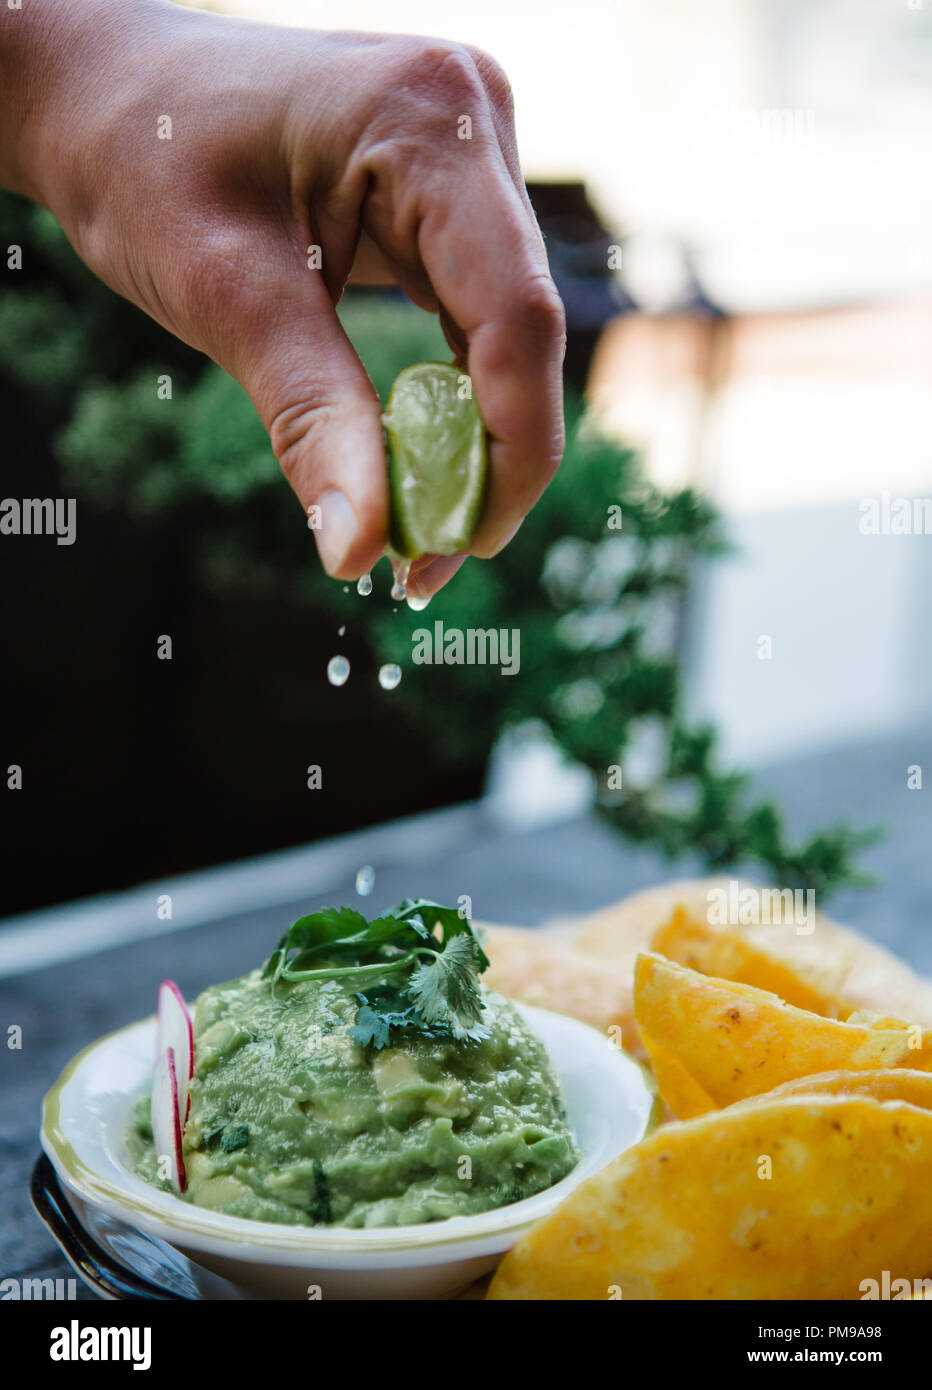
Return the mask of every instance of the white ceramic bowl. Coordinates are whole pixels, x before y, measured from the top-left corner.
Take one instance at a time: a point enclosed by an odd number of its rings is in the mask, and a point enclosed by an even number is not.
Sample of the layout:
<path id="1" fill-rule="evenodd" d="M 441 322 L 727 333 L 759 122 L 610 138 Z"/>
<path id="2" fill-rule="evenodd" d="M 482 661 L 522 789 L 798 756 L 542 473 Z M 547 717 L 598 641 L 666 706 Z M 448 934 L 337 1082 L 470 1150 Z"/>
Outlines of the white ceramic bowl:
<path id="1" fill-rule="evenodd" d="M 583 1157 L 563 1181 L 532 1197 L 486 1213 L 415 1225 L 374 1229 L 318 1228 L 259 1222 L 201 1208 L 152 1187 L 130 1171 L 125 1135 L 133 1102 L 151 1083 L 156 1019 L 150 1018 L 102 1038 L 72 1060 L 44 1100 L 41 1143 L 79 1214 L 87 1207 L 173 1245 L 192 1262 L 231 1282 L 239 1294 L 253 1298 L 439 1298 L 451 1296 L 496 1266 L 502 1255 L 537 1221 L 551 1212 L 574 1187 L 644 1135 L 650 1121 L 653 1099 L 640 1067 L 594 1029 L 569 1017 L 526 1006 L 518 1007 L 544 1043 L 563 1086 L 569 1123 Z"/>

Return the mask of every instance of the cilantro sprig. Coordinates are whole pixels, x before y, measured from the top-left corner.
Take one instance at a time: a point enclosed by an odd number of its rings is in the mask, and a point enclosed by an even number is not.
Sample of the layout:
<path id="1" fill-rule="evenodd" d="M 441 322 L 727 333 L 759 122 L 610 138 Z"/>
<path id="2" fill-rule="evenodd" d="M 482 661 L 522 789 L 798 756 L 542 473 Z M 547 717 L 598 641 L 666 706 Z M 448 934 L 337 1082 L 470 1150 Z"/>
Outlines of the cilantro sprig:
<path id="1" fill-rule="evenodd" d="M 361 1045 L 381 1050 L 408 1032 L 432 1037 L 451 1036 L 459 1041 L 480 1041 L 491 1034 L 481 1017 L 485 1009 L 477 978 L 490 964 L 470 923 L 458 910 L 420 899 L 406 899 L 370 922 L 354 908 L 326 908 L 298 919 L 283 935 L 263 971 L 274 987 L 280 981 L 296 982 L 351 977 L 373 985 L 355 996 L 359 1007 L 349 1034 Z"/>

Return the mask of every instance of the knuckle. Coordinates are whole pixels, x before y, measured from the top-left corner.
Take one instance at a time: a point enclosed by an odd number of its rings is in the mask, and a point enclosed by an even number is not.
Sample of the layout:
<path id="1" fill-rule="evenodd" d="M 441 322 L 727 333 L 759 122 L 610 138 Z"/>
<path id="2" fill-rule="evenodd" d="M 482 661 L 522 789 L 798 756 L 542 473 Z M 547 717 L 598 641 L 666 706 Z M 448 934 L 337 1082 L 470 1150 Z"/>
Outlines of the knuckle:
<path id="1" fill-rule="evenodd" d="M 494 108 L 504 113 L 510 118 L 513 114 L 514 105 L 511 84 L 504 70 L 495 58 L 484 50 L 467 45 L 467 50 Z"/>
<path id="2" fill-rule="evenodd" d="M 517 295 L 515 306 L 515 316 L 523 331 L 536 340 L 550 342 L 561 340 L 565 343 L 566 321 L 564 306 L 554 283 L 549 274 L 541 272 L 524 283 Z"/>
<path id="3" fill-rule="evenodd" d="M 564 454 L 565 434 L 562 401 L 555 395 L 548 398 L 549 409 L 544 412 L 534 436 L 534 468 L 527 480 L 528 495 L 524 498 L 525 510 L 530 508 L 558 470 Z"/>
<path id="4" fill-rule="evenodd" d="M 463 46 L 436 39 L 403 39 L 392 45 L 390 64 L 383 71 L 382 96 L 373 111 L 371 121 L 373 159 L 388 176 L 399 179 L 432 159 L 439 159 L 461 114 L 467 114 L 484 128 L 490 104 L 486 89 L 470 53 Z"/>
<path id="5" fill-rule="evenodd" d="M 415 49 L 409 61 L 409 74 L 415 85 L 463 101 L 474 101 L 482 99 L 483 85 L 475 63 L 469 52 L 464 46 L 431 39 L 422 41 Z"/>
<path id="6" fill-rule="evenodd" d="M 323 400 L 308 399 L 285 407 L 276 412 L 268 427 L 272 447 L 283 474 L 290 483 L 294 483 L 299 462 L 306 464 L 314 459 L 319 440 L 333 420 L 335 409 L 331 403 Z"/>
<path id="7" fill-rule="evenodd" d="M 564 435 L 562 423 L 562 410 L 557 410 L 553 426 L 535 450 L 533 471 L 526 478 L 523 485 L 516 490 L 516 504 L 519 511 L 526 516 L 552 481 L 560 466 L 564 451 Z"/>
<path id="8" fill-rule="evenodd" d="M 565 429 L 562 408 L 556 412 L 555 424 L 550 436 L 548 445 L 544 452 L 543 471 L 548 482 L 552 479 L 561 464 L 565 447 Z"/>

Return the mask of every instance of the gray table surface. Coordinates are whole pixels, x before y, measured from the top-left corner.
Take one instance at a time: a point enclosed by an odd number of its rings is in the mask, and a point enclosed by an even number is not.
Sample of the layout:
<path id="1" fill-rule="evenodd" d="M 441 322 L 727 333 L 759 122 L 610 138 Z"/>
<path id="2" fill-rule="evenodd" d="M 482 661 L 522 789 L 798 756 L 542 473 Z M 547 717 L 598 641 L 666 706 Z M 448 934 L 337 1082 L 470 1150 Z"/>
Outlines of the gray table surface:
<path id="1" fill-rule="evenodd" d="M 0 980 L 0 1040 L 13 1023 L 23 1028 L 22 1051 L 0 1050 L 0 1277 L 67 1277 L 71 1272 L 31 1208 L 26 1187 L 37 1154 L 40 1098 L 70 1057 L 92 1039 L 153 1011 L 156 983 L 167 975 L 177 979 L 189 999 L 209 984 L 244 972 L 266 956 L 285 925 L 300 913 L 333 901 L 358 902 L 351 874 L 318 896 L 227 915 L 218 920 L 123 945 Z M 831 915 L 861 929 L 932 974 L 932 732 L 915 729 L 895 739 L 834 750 L 782 763 L 759 775 L 759 789 L 776 794 L 798 834 L 844 816 L 856 824 L 885 823 L 888 838 L 865 854 L 865 865 L 879 875 L 883 883 L 873 891 L 840 893 L 828 905 Z M 376 908 L 412 894 L 446 902 L 470 893 L 476 918 L 536 925 L 554 916 L 584 913 L 646 886 L 703 872 L 696 862 L 665 863 L 654 852 L 629 845 L 590 817 L 520 833 L 505 832 L 478 806 L 464 816 L 462 837 L 433 856 L 393 854 L 393 862 L 376 864 L 377 882 L 371 902 Z M 928 789 L 908 791 L 905 768 L 917 762 L 926 768 Z M 359 863 L 368 863 L 361 841 Z"/>

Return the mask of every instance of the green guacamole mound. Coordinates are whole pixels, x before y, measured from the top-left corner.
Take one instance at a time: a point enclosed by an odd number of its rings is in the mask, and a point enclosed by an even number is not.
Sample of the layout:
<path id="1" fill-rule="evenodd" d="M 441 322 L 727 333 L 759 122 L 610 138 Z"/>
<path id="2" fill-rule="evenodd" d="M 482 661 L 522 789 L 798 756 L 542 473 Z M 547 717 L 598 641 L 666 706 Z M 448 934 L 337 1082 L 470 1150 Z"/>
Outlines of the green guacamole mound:
<path id="1" fill-rule="evenodd" d="M 195 1007 L 195 1071 L 183 1144 L 188 1183 L 184 1200 L 234 1216 L 289 1224 L 382 1227 L 434 1221 L 493 1209 L 535 1194 L 563 1178 L 578 1161 L 559 1086 L 544 1049 L 511 1003 L 481 986 L 490 1037 L 476 1043 L 415 1033 L 388 1049 L 363 1048 L 347 1034 L 359 1006 L 347 979 L 272 984 L 257 971 L 202 992 Z M 149 1097 L 139 1098 L 129 1145 L 137 1172 L 159 1186 L 147 1112 Z"/>

